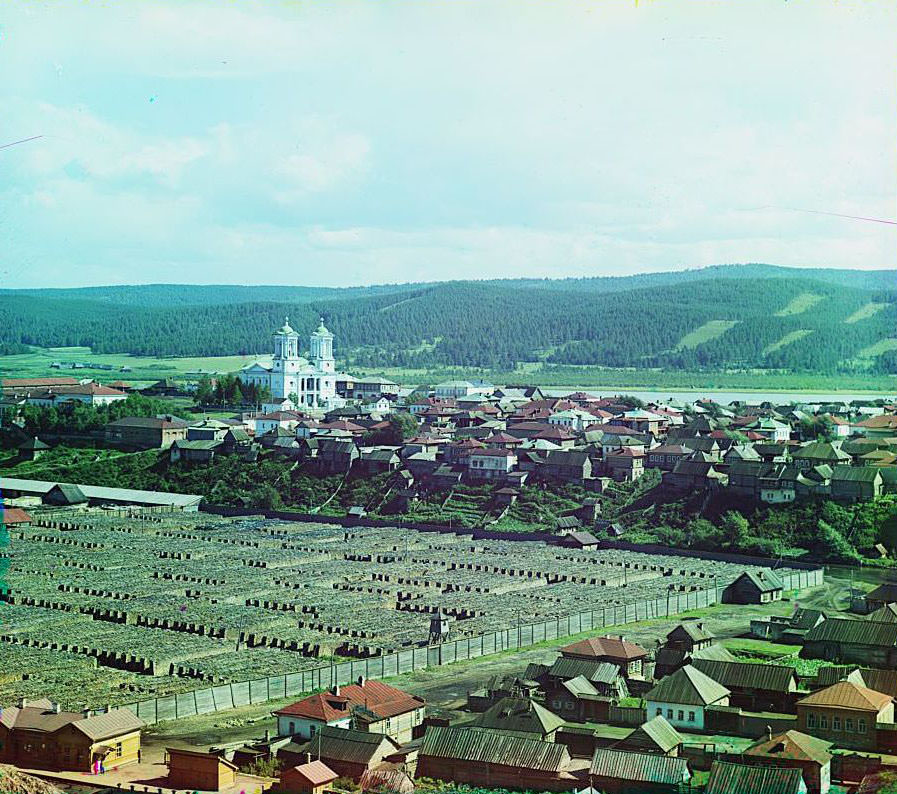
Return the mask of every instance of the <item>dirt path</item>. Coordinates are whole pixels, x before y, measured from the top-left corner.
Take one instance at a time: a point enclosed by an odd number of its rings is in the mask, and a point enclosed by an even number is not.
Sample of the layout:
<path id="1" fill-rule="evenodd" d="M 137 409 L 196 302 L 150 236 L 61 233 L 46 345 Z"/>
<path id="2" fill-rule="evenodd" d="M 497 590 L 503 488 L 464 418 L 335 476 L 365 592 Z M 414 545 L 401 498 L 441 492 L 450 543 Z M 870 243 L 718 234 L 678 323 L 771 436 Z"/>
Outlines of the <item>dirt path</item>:
<path id="1" fill-rule="evenodd" d="M 571 642 L 573 637 L 550 641 L 518 652 L 513 651 L 482 658 L 405 674 L 389 679 L 392 684 L 428 700 L 430 714 L 452 718 L 459 717 L 468 692 L 484 686 L 492 677 L 515 673 L 521 674 L 530 662 L 550 662 L 556 657 L 558 648 Z M 143 743 L 146 753 L 154 755 L 166 746 L 201 748 L 261 739 L 267 730 L 275 734 L 275 721 L 270 712 L 297 700 L 292 697 L 217 713 L 162 723 L 147 729 Z M 834 579 L 820 587 L 805 592 L 796 600 L 763 605 L 721 605 L 685 613 L 678 618 L 694 617 L 702 619 L 708 628 L 720 639 L 746 634 L 751 619 L 765 615 L 788 614 L 798 606 L 820 608 L 830 614 L 846 604 L 848 585 Z M 678 619 L 661 619 L 606 629 L 607 633 L 618 634 L 649 649 L 662 639 Z"/>

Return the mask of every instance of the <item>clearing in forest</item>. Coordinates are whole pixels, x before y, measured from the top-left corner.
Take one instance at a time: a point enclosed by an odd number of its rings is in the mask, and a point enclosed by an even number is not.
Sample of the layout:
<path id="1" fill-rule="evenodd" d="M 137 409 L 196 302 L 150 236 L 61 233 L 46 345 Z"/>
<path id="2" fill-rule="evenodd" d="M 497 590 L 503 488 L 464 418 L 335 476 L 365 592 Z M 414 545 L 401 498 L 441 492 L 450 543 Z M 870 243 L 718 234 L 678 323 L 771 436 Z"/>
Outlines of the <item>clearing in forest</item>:
<path id="1" fill-rule="evenodd" d="M 843 321 L 846 323 L 852 324 L 871 317 L 889 305 L 887 303 L 879 302 L 869 302 L 857 310 Z"/>
<path id="2" fill-rule="evenodd" d="M 764 356 L 776 351 L 785 346 L 804 338 L 808 335 L 812 333 L 812 329 L 797 329 L 786 334 L 775 342 L 765 347 L 762 352 Z"/>
<path id="3" fill-rule="evenodd" d="M 712 320 L 707 322 L 683 336 L 675 347 L 676 350 L 687 349 L 693 349 L 699 345 L 715 339 L 736 325 L 738 321 L 728 320 Z"/>
<path id="4" fill-rule="evenodd" d="M 775 313 L 775 316 L 782 317 L 797 315 L 805 312 L 823 300 L 824 296 L 816 293 L 808 292 L 804 292 L 796 296 L 782 309 Z"/>
<path id="5" fill-rule="evenodd" d="M 884 338 L 858 352 L 858 358 L 872 358 L 893 350 L 897 350 L 897 338 Z"/>

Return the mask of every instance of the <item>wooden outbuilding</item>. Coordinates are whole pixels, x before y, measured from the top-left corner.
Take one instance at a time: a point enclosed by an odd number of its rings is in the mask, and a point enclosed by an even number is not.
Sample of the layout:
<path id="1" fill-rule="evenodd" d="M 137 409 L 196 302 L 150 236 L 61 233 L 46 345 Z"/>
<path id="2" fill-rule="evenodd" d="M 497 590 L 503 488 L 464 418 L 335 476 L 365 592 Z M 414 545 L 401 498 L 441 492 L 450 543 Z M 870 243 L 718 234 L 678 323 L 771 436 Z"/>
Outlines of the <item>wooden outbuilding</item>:
<path id="1" fill-rule="evenodd" d="M 235 785 L 238 769 L 236 765 L 222 757 L 210 753 L 173 748 L 166 748 L 166 754 L 169 771 L 166 783 L 169 788 L 214 791 L 231 788 Z"/>
<path id="2" fill-rule="evenodd" d="M 312 760 L 303 764 L 286 769 L 281 773 L 279 789 L 283 792 L 305 794 L 320 794 L 335 780 L 340 776 L 321 760 Z"/>
<path id="3" fill-rule="evenodd" d="M 760 604 L 780 600 L 783 593 L 783 584 L 780 578 L 772 571 L 767 568 L 747 570 L 740 575 L 723 591 L 723 599 L 725 603 L 748 604 Z"/>

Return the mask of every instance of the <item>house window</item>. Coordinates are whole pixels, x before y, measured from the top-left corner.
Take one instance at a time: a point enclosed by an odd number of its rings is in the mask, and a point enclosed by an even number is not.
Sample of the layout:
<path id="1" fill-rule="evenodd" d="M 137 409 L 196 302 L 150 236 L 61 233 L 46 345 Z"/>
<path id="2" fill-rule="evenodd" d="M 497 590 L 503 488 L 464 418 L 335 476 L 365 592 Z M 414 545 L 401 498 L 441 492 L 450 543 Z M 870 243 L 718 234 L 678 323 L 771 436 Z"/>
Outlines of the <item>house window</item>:
<path id="1" fill-rule="evenodd" d="M 807 713 L 807 728 L 813 728 L 817 726 L 817 716 L 813 713 Z"/>
<path id="2" fill-rule="evenodd" d="M 684 719 L 684 711 L 679 709 L 678 713 L 678 717 L 677 717 L 679 721 L 683 721 Z"/>
<path id="3" fill-rule="evenodd" d="M 656 711 L 656 716 L 662 716 L 663 712 L 663 709 L 661 708 L 657 708 Z"/>
<path id="4" fill-rule="evenodd" d="M 832 720 L 832 729 L 835 731 L 841 731 L 841 718 L 838 716 L 834 716 Z"/>
<path id="5" fill-rule="evenodd" d="M 693 711 L 689 711 L 688 716 L 688 721 L 691 722 L 695 722 L 695 712 Z"/>
<path id="6" fill-rule="evenodd" d="M 850 732 L 854 732 L 854 723 L 853 718 L 845 718 L 845 731 Z"/>
<path id="7" fill-rule="evenodd" d="M 857 722 L 857 729 L 858 733 L 862 734 L 866 734 L 866 720 L 863 718 L 859 718 Z"/>
<path id="8" fill-rule="evenodd" d="M 291 734 L 295 734 L 296 730 L 295 727 L 295 722 L 291 721 L 290 720 L 289 725 L 288 732 Z"/>
<path id="9" fill-rule="evenodd" d="M 316 725 L 310 723 L 309 728 L 309 735 L 312 736 L 316 733 Z"/>
<path id="10" fill-rule="evenodd" d="M 827 715 L 822 714 L 824 715 L 820 715 L 819 722 L 820 729 L 827 730 L 829 726 L 828 723 L 828 719 Z"/>
<path id="11" fill-rule="evenodd" d="M 667 718 L 669 719 L 673 719 L 673 709 L 667 709 Z"/>

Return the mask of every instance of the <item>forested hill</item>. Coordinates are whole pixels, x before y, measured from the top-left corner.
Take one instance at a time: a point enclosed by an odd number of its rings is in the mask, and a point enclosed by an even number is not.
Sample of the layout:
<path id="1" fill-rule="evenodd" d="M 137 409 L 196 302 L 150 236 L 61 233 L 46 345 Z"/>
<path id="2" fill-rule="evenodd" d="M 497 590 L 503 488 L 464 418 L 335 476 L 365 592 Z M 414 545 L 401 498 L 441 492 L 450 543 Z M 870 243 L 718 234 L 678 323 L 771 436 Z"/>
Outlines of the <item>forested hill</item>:
<path id="1" fill-rule="evenodd" d="M 154 286 L 73 291 L 0 293 L 0 347 L 86 345 L 97 351 L 157 355 L 217 355 L 270 352 L 272 332 L 289 313 L 291 324 L 305 335 L 323 314 L 336 337 L 336 351 L 344 366 L 472 366 L 508 369 L 529 361 L 621 367 L 712 369 L 758 367 L 830 374 L 862 371 L 893 374 L 897 369 L 897 284 L 884 288 L 843 285 L 838 271 L 825 280 L 808 278 L 805 272 L 774 268 L 775 277 L 721 277 L 715 269 L 712 278 L 685 277 L 680 283 L 634 280 L 628 289 L 592 288 L 601 279 L 552 282 L 547 286 L 532 281 L 466 282 L 362 288 L 352 291 L 289 288 L 283 295 L 272 288 Z M 259 288 L 272 300 L 239 299 Z M 185 296 L 193 290 L 208 291 L 192 305 Z"/>
<path id="2" fill-rule="evenodd" d="M 135 306 L 161 307 L 215 305 L 255 302 L 301 303 L 377 296 L 446 285 L 459 282 L 432 282 L 425 283 L 386 284 L 343 288 L 292 286 L 151 284 L 48 289 L 0 290 L 0 296 L 30 296 L 81 301 L 88 300 Z M 646 287 L 665 287 L 711 279 L 753 279 L 784 278 L 809 280 L 859 289 L 880 290 L 897 290 L 897 271 L 888 271 L 810 268 L 790 268 L 765 264 L 742 264 L 713 266 L 688 270 L 658 272 L 624 276 L 594 277 L 555 279 L 502 279 L 477 282 L 489 286 L 583 292 L 619 292 Z"/>

